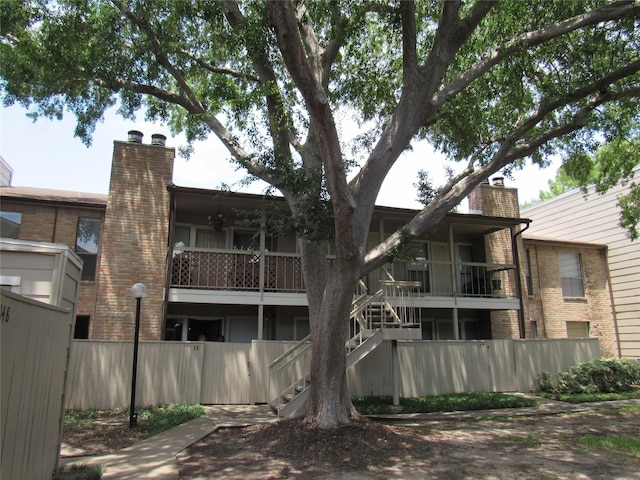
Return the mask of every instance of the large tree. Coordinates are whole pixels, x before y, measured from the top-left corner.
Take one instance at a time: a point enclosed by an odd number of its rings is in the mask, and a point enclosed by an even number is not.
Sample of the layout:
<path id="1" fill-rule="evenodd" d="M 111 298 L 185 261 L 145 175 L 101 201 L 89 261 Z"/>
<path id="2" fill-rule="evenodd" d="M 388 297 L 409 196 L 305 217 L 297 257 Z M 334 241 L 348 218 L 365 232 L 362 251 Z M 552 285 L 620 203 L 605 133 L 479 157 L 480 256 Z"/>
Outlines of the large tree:
<path id="1" fill-rule="evenodd" d="M 543 165 L 548 155 L 593 151 L 599 138 L 630 138 L 638 128 L 640 6 L 633 1 L 607 2 L 586 0 L 514 1 L 371 1 L 110 0 L 3 0 L 1 17 L 2 95 L 5 105 L 20 102 L 36 116 L 59 117 L 66 108 L 78 117 L 76 134 L 87 140 L 105 111 L 117 102 L 125 118 L 144 108 L 149 119 L 167 122 L 173 130 L 186 132 L 189 141 L 215 135 L 227 148 L 233 161 L 278 190 L 286 200 L 298 230 L 310 316 L 312 339 L 312 385 L 304 419 L 324 429 L 350 422 L 351 408 L 346 381 L 344 344 L 352 295 L 359 277 L 388 262 L 402 244 L 432 228 L 480 182 L 498 171 L 508 171 L 530 161 Z M 376 197 L 386 176 L 400 155 L 417 139 L 426 139 L 451 159 L 465 165 L 412 220 L 373 249 L 366 251 L 368 230 Z M 340 134 L 344 115 L 363 126 L 361 134 L 349 145 Z M 335 261 L 329 266 L 325 259 L 327 240 L 335 243 Z M 424 170 L 430 170 L 429 159 L 424 158 Z"/>

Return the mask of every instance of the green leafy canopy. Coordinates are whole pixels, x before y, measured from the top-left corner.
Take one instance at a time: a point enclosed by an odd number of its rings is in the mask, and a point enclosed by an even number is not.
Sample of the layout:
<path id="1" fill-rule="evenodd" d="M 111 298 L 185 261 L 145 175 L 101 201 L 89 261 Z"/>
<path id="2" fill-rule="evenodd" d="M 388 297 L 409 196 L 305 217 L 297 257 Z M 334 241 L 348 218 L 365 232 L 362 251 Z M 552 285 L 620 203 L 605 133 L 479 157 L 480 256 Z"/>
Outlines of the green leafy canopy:
<path id="1" fill-rule="evenodd" d="M 325 1 L 265 2 L 261 1 L 165 0 L 5 0 L 0 3 L 0 94 L 4 105 L 21 104 L 35 117 L 60 118 L 67 109 L 78 118 L 75 134 L 87 143 L 106 110 L 117 104 L 121 115 L 129 118 L 141 109 L 149 120 L 168 123 L 173 133 L 184 132 L 189 143 L 213 134 L 223 142 L 238 165 L 277 188 L 302 216 L 312 198 L 317 202 L 356 199 L 366 215 L 385 176 L 399 155 L 417 139 L 426 139 L 452 160 L 469 164 L 462 177 L 453 177 L 438 193 L 430 209 L 443 202 L 441 211 L 450 210 L 471 187 L 499 170 L 508 173 L 529 160 L 544 166 L 551 155 L 583 159 L 605 141 L 638 138 L 640 7 L 634 3 L 589 0 L 503 1 L 493 2 Z M 340 136 L 345 126 L 341 122 L 360 124 L 361 132 L 352 139 Z M 353 169 L 353 179 L 347 183 L 345 163 Z M 312 224 L 301 228 L 317 232 Z"/>

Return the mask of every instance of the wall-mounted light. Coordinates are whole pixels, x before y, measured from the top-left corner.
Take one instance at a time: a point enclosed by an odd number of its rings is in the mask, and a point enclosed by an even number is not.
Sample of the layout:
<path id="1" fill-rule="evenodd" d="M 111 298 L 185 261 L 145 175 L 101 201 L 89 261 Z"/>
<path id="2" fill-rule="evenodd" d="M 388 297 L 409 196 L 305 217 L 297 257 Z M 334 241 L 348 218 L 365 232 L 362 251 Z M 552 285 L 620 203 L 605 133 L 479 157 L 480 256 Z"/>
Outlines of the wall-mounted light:
<path id="1" fill-rule="evenodd" d="M 223 213 L 219 210 L 218 210 L 214 216 L 209 216 L 209 221 L 214 231 L 218 232 L 222 231 L 225 221 L 226 220 Z"/>

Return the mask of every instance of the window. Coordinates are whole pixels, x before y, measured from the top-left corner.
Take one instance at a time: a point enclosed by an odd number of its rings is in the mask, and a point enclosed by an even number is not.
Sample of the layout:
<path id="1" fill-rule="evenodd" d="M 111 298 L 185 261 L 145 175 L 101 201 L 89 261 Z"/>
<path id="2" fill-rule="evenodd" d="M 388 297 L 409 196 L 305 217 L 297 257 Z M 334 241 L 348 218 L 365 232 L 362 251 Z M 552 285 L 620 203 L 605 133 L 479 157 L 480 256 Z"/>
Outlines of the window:
<path id="1" fill-rule="evenodd" d="M 421 283 L 420 292 L 430 293 L 429 263 L 427 263 L 429 258 L 428 253 L 428 244 L 424 243 L 413 243 L 411 247 L 414 255 L 414 261 L 410 262 L 407 267 L 408 281 L 417 281 Z"/>
<path id="2" fill-rule="evenodd" d="M 559 255 L 560 274 L 561 278 L 563 297 L 584 297 L 584 288 L 580 253 L 562 252 Z"/>
<path id="3" fill-rule="evenodd" d="M 538 338 L 537 329 L 537 322 L 535 321 L 531 321 L 530 324 L 531 339 L 536 339 Z"/>
<path id="4" fill-rule="evenodd" d="M 18 239 L 19 237 L 20 226 L 21 224 L 22 213 L 18 212 L 4 211 L 0 211 L 0 236 L 7 238 Z"/>
<path id="5" fill-rule="evenodd" d="M 567 332 L 567 338 L 589 338 L 589 326 L 590 326 L 589 322 L 581 322 L 570 321 L 566 322 Z"/>
<path id="6" fill-rule="evenodd" d="M 218 232 L 214 230 L 209 228 L 210 229 L 196 229 L 196 239 L 195 246 L 198 248 L 219 248 L 217 249 L 225 248 L 226 244 L 226 232 L 222 231 Z"/>
<path id="7" fill-rule="evenodd" d="M 99 243 L 99 239 L 101 224 L 101 220 L 96 218 L 84 218 L 80 217 L 78 221 L 77 235 L 75 251 L 84 262 L 81 280 L 94 280 L 97 266 L 97 258 Z"/>
<path id="8" fill-rule="evenodd" d="M 184 226 L 176 226 L 174 234 L 174 247 L 178 248 L 183 247 L 190 247 L 190 231 L 191 231 L 190 227 Z"/>
<path id="9" fill-rule="evenodd" d="M 530 297 L 534 294 L 533 289 L 533 284 L 531 264 L 530 249 L 526 249 L 526 255 L 525 274 L 527 293 Z"/>
<path id="10" fill-rule="evenodd" d="M 74 339 L 89 339 L 89 330 L 90 316 L 77 316 L 75 325 L 74 334 Z"/>

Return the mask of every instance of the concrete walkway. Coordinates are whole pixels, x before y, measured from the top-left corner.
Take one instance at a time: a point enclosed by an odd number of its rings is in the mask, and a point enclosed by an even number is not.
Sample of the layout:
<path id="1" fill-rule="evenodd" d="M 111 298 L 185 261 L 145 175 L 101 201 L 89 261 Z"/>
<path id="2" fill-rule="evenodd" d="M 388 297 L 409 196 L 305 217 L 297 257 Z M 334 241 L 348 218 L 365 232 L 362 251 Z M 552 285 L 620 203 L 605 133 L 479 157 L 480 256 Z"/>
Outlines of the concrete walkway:
<path id="1" fill-rule="evenodd" d="M 231 405 L 227 406 L 205 406 L 205 415 L 185 423 L 109 455 L 82 457 L 66 457 L 61 459 L 61 464 L 102 465 L 106 468 L 102 480 L 112 479 L 127 480 L 132 479 L 178 480 L 178 471 L 176 460 L 176 454 L 221 427 L 236 427 L 275 421 L 277 419 L 267 405 Z"/>
<path id="2" fill-rule="evenodd" d="M 205 416 L 190 421 L 110 455 L 86 457 L 61 458 L 61 464 L 103 465 L 105 469 L 103 480 L 116 479 L 126 480 L 132 479 L 178 480 L 178 470 L 176 462 L 176 454 L 221 427 L 237 427 L 261 423 L 274 422 L 276 418 L 267 405 L 230 405 L 226 406 L 205 406 Z M 525 395 L 534 398 L 541 404 L 537 407 L 456 412 L 398 415 L 377 415 L 372 418 L 393 420 L 408 419 L 450 419 L 471 418 L 479 416 L 507 416 L 548 415 L 569 412 L 576 412 L 604 408 L 616 408 L 632 405 L 640 405 L 640 399 L 578 404 L 571 404 Z"/>

